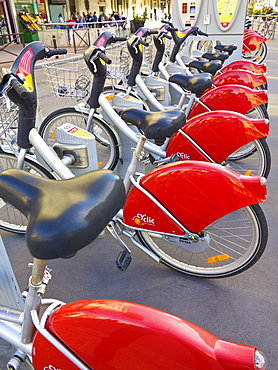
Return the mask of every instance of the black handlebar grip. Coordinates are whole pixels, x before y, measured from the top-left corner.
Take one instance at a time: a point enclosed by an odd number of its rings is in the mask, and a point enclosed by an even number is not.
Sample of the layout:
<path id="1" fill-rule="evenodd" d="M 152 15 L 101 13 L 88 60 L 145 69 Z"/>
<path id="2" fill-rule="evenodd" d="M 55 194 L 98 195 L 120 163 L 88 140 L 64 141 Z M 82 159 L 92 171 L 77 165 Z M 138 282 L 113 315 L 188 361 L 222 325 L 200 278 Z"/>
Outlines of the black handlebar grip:
<path id="1" fill-rule="evenodd" d="M 141 44 L 145 46 L 149 46 L 149 43 L 141 39 L 140 42 Z"/>
<path id="2" fill-rule="evenodd" d="M 153 34 L 158 34 L 158 31 L 156 30 L 150 30 L 150 35 Z"/>
<path id="3" fill-rule="evenodd" d="M 45 47 L 45 56 L 47 57 L 51 57 L 56 55 L 60 55 L 67 54 L 67 49 L 57 49 Z"/>
<path id="4" fill-rule="evenodd" d="M 200 30 L 198 32 L 199 36 L 200 35 L 208 37 L 209 35 L 208 34 L 203 32 Z"/>
<path id="5" fill-rule="evenodd" d="M 28 98 L 28 92 L 20 82 L 15 78 L 11 80 L 11 85 L 16 92 L 19 96 L 20 98 L 24 99 L 24 100 Z"/>
<path id="6" fill-rule="evenodd" d="M 113 42 L 127 41 L 127 37 L 115 37 L 113 40 Z"/>
<path id="7" fill-rule="evenodd" d="M 163 38 L 164 37 L 168 39 L 171 40 L 173 38 L 169 35 L 165 34 L 164 34 Z"/>
<path id="8" fill-rule="evenodd" d="M 161 20 L 161 22 L 167 24 L 172 28 L 174 29 L 174 27 L 173 23 L 170 22 L 165 20 Z"/>
<path id="9" fill-rule="evenodd" d="M 100 52 L 98 55 L 98 57 L 105 61 L 107 64 L 111 64 L 112 62 L 113 61 L 104 54 L 105 53 Z"/>

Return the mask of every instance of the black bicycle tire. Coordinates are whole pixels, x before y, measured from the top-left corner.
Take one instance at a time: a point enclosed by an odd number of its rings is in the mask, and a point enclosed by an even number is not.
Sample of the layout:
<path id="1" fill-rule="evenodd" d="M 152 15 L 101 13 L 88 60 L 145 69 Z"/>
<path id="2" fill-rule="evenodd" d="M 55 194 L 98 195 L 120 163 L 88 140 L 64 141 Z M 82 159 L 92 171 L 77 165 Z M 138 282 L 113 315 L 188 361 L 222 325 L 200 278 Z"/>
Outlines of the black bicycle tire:
<path id="1" fill-rule="evenodd" d="M 256 140 L 255 140 L 257 147 L 258 145 L 261 153 L 262 153 L 263 157 L 263 162 L 264 162 L 262 171 L 258 174 L 257 172 L 255 175 L 260 176 L 267 178 L 270 172 L 271 166 L 271 155 L 269 147 L 266 141 L 266 138 L 261 138 Z M 228 160 L 235 163 L 240 160 L 243 159 L 250 157 L 254 152 L 258 152 L 256 148 L 253 149 L 255 150 L 252 150 L 245 155 L 239 156 L 236 158 L 228 157 Z"/>
<path id="2" fill-rule="evenodd" d="M 267 53 L 267 46 L 265 42 L 264 42 L 258 46 L 257 49 L 255 49 L 253 53 L 255 54 L 252 56 L 248 55 L 251 53 L 242 53 L 242 57 L 245 59 L 250 60 L 254 62 L 259 63 L 259 64 L 263 62 L 266 57 Z M 257 53 L 256 51 L 257 50 Z"/>
<path id="3" fill-rule="evenodd" d="M 210 271 L 206 273 L 196 272 L 197 273 L 192 272 L 192 267 L 190 266 L 191 270 L 187 271 L 185 268 L 181 269 L 165 260 L 163 253 L 159 255 L 148 242 L 141 231 L 136 231 L 137 236 L 140 242 L 146 247 L 153 252 L 160 258 L 160 262 L 169 267 L 182 273 L 193 276 L 197 277 L 208 278 L 221 278 L 226 277 L 233 276 L 245 271 L 254 265 L 259 259 L 262 255 L 266 247 L 268 238 L 268 228 L 265 216 L 259 204 L 255 204 L 247 207 L 252 214 L 258 226 L 259 233 L 257 245 L 249 259 L 235 269 L 231 269 L 231 271 L 227 271 L 224 273 L 219 273 Z M 152 231 L 150 234 L 154 234 Z M 221 220 L 222 218 L 218 219 Z"/>

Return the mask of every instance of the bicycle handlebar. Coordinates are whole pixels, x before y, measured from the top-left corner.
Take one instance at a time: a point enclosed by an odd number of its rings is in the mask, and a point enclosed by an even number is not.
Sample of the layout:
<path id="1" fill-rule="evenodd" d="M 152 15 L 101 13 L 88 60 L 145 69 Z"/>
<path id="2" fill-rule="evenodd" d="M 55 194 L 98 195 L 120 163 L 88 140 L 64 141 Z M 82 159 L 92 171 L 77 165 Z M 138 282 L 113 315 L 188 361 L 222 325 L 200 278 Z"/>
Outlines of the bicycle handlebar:
<path id="1" fill-rule="evenodd" d="M 165 20 L 161 20 L 161 22 L 167 24 L 172 28 L 174 28 L 174 27 L 173 23 L 170 22 Z"/>
<path id="2" fill-rule="evenodd" d="M 116 42 L 127 41 L 127 37 L 119 37 L 115 36 L 113 40 L 114 44 Z"/>
<path id="3" fill-rule="evenodd" d="M 111 64 L 112 62 L 112 60 L 103 53 L 101 52 L 98 53 L 98 58 L 100 58 L 106 62 L 107 64 Z"/>
<path id="4" fill-rule="evenodd" d="M 62 49 L 64 48 L 58 49 L 50 48 L 48 47 L 43 48 L 45 49 L 45 57 L 48 58 L 52 57 L 53 56 L 58 55 L 67 54 L 67 49 Z"/>
<path id="5" fill-rule="evenodd" d="M 204 36 L 208 37 L 209 35 L 208 34 L 204 32 L 199 29 L 198 30 L 198 34 Z"/>
<path id="6" fill-rule="evenodd" d="M 149 46 L 149 43 L 142 39 L 140 39 L 140 43 L 144 46 Z"/>
<path id="7" fill-rule="evenodd" d="M 12 78 L 10 82 L 10 84 L 12 87 L 16 92 L 20 98 L 26 100 L 28 97 L 28 92 L 24 87 L 18 80 L 17 78 Z"/>
<path id="8" fill-rule="evenodd" d="M 162 36 L 170 40 L 172 39 L 172 37 L 166 34 L 165 34 Z"/>

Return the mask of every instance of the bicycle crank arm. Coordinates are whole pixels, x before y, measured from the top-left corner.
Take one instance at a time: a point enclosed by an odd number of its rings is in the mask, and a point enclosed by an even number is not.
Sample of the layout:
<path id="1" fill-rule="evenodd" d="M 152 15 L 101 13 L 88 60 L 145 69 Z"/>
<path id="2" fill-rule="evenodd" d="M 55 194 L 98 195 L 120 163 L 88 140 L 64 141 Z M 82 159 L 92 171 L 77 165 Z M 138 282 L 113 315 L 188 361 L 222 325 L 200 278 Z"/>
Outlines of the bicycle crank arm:
<path id="1" fill-rule="evenodd" d="M 135 239 L 133 234 L 130 232 L 126 230 L 123 230 L 123 235 L 129 237 L 133 244 L 139 248 L 148 255 L 152 258 L 158 263 L 160 263 L 160 257 L 159 257 L 154 253 L 148 249 L 140 243 Z"/>

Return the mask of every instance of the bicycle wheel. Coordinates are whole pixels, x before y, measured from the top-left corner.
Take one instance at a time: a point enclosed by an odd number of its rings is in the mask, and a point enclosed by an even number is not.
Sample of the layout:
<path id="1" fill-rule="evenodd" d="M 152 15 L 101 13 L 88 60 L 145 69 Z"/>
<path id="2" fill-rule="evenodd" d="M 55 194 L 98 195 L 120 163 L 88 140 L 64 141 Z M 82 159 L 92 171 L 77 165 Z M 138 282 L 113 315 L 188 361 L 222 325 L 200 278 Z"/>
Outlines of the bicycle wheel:
<path id="1" fill-rule="evenodd" d="M 269 120 L 269 117 L 265 104 L 258 106 L 245 113 L 245 115 L 252 119 L 265 119 Z"/>
<path id="2" fill-rule="evenodd" d="M 27 222 L 27 218 L 19 211 L 8 203 L 5 203 L 0 197 L 0 228 L 4 230 L 16 233 L 25 233 L 26 229 Z M 39 164 L 25 157 L 24 164 L 24 171 L 26 171 L 39 176 L 51 179 L 55 179 L 54 176 Z M 12 154 L 8 154 L 0 149 L 0 172 L 6 169 L 13 168 L 17 168 L 17 157 Z"/>
<path id="3" fill-rule="evenodd" d="M 197 44 L 196 49 L 204 53 L 209 52 L 209 53 L 213 53 L 214 52 L 214 48 L 213 41 L 209 40 L 205 40 L 207 41 L 199 41 Z"/>
<path id="4" fill-rule="evenodd" d="M 268 230 L 265 217 L 259 205 L 252 205 L 233 212 L 219 219 L 205 229 L 203 233 L 208 233 L 210 237 L 210 243 L 208 248 L 204 251 L 200 253 L 193 253 L 186 250 L 186 245 L 181 246 L 171 242 L 162 234 L 151 232 L 137 232 L 138 237 L 141 242 L 160 257 L 162 263 L 170 267 L 183 273 L 199 277 L 215 278 L 232 276 L 242 272 L 249 268 L 256 263 L 263 253 L 265 249 L 268 237 Z M 179 239 L 177 236 L 177 243 Z"/>
<path id="5" fill-rule="evenodd" d="M 251 175 L 262 176 L 267 178 L 269 174 L 271 165 L 271 156 L 269 148 L 265 138 L 261 138 L 259 139 L 247 144 L 236 151 L 229 156 L 226 161 L 229 168 L 239 173 L 244 174 L 248 173 L 249 170 Z"/>
<path id="6" fill-rule="evenodd" d="M 228 160 L 241 160 L 250 156 L 254 154 L 257 149 L 257 145 L 256 145 L 255 141 L 254 141 L 247 144 L 238 150 L 230 156 L 229 156 Z M 264 105 L 258 106 L 251 110 L 244 114 L 247 116 L 252 119 L 269 119 L 269 118 L 265 104 Z M 267 144 L 265 145 L 263 144 L 259 146 L 263 146 L 263 152 L 262 153 L 266 151 L 269 152 L 269 157 L 267 154 L 265 157 L 268 162 L 270 159 L 270 152 L 268 148 L 266 148 Z M 260 154 L 257 155 L 260 157 Z"/>
<path id="7" fill-rule="evenodd" d="M 113 170 L 117 165 L 119 158 L 119 143 L 113 131 L 105 122 L 94 116 L 91 126 L 89 131 L 94 134 L 96 141 L 96 145 L 99 169 L 106 169 Z M 65 123 L 70 123 L 84 129 L 87 127 L 88 114 L 83 112 L 78 112 L 72 107 L 68 107 L 56 111 L 47 116 L 42 123 L 39 129 L 40 134 L 49 146 L 53 146 L 55 142 L 52 138 L 52 135 L 56 128 Z"/>
<path id="8" fill-rule="evenodd" d="M 269 39 L 273 38 L 275 27 L 275 21 L 273 21 L 269 22 L 269 23 L 266 35 L 267 39 Z"/>
<path id="9" fill-rule="evenodd" d="M 242 56 L 245 59 L 251 60 L 254 62 L 258 63 L 262 63 L 264 60 L 267 54 L 267 46 L 265 42 L 261 43 L 254 51 L 243 53 Z"/>

